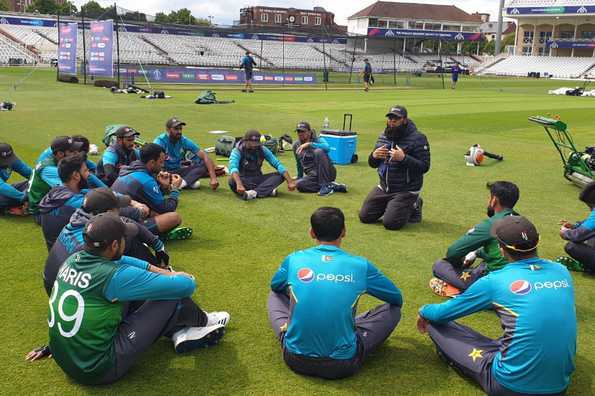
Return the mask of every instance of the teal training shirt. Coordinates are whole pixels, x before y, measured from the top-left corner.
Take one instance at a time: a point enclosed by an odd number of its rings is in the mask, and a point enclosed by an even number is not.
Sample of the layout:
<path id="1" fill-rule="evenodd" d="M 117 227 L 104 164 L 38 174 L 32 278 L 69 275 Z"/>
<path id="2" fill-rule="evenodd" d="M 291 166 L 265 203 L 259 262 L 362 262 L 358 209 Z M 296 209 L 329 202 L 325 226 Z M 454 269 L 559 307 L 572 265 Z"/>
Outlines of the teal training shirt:
<path id="1" fill-rule="evenodd" d="M 167 132 L 155 137 L 154 143 L 163 147 L 166 152 L 167 156 L 165 163 L 165 170 L 170 171 L 174 171 L 181 168 L 181 162 L 184 160 L 186 152 L 191 152 L 195 154 L 200 150 L 199 146 L 185 136 L 183 136 L 175 143 L 171 141 Z"/>
<path id="2" fill-rule="evenodd" d="M 272 279 L 271 286 L 272 290 L 278 292 L 290 291 L 292 308 L 291 319 L 284 339 L 285 347 L 292 353 L 308 357 L 329 358 L 344 360 L 353 358 L 357 350 L 357 340 L 355 331 L 354 314 L 359 297 L 366 293 L 391 304 L 401 306 L 403 301 L 400 290 L 372 264 L 364 258 L 351 255 L 335 246 L 321 245 L 310 249 L 296 252 L 288 256 Z"/>
<path id="3" fill-rule="evenodd" d="M 495 356 L 492 366 L 492 372 L 498 383 L 511 390 L 519 393 L 540 394 L 559 393 L 568 387 L 571 375 L 575 368 L 574 362 L 576 351 L 576 315 L 572 277 L 564 266 L 539 258 L 533 258 L 510 263 L 501 269 L 491 272 L 474 283 L 462 294 L 453 299 L 441 304 L 432 304 L 422 307 L 420 315 L 430 321 L 440 323 L 451 321 L 478 311 L 493 309 L 499 317 L 504 331 L 499 352 Z"/>

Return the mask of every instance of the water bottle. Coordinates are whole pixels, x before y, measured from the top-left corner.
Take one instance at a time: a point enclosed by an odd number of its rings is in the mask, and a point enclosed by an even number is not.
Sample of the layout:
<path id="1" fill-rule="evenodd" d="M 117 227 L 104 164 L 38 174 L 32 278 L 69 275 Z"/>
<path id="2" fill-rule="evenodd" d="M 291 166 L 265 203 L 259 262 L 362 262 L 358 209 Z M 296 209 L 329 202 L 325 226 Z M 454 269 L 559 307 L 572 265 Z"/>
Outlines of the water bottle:
<path id="1" fill-rule="evenodd" d="M 329 120 L 328 116 L 325 116 L 323 123 L 323 129 L 328 129 L 330 126 Z"/>

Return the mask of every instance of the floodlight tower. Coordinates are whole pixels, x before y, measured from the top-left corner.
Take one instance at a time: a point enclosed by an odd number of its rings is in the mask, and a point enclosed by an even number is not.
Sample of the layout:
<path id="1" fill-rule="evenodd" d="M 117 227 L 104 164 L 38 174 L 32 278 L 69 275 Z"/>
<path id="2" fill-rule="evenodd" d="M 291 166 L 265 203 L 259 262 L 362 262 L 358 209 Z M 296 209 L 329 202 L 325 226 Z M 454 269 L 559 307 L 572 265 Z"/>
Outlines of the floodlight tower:
<path id="1" fill-rule="evenodd" d="M 501 42 L 503 27 L 503 12 L 505 0 L 500 0 L 499 4 L 498 15 L 498 19 L 497 30 L 495 48 L 495 56 L 499 55 L 501 51 Z"/>

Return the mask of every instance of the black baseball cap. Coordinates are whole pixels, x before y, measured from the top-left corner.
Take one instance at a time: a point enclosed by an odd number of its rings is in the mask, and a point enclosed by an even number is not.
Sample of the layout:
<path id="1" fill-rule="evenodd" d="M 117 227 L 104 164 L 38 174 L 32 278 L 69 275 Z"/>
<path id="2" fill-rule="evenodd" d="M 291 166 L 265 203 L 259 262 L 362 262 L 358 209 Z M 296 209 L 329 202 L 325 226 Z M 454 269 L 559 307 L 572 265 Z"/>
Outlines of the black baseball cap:
<path id="1" fill-rule="evenodd" d="M 94 247 L 98 248 L 102 246 L 106 246 L 114 240 L 120 240 L 125 237 L 132 237 L 138 234 L 138 226 L 134 223 L 125 223 L 118 215 L 111 213 L 101 213 L 91 219 L 86 225 L 84 231 L 84 235 L 87 243 Z"/>
<path id="2" fill-rule="evenodd" d="M 74 141 L 71 137 L 67 136 L 61 136 L 54 139 L 51 144 L 51 149 L 54 154 L 59 151 L 80 151 L 83 147 L 85 143 L 78 141 Z"/>
<path id="3" fill-rule="evenodd" d="M 17 159 L 17 158 L 10 144 L 6 143 L 0 143 L 0 167 L 8 167 L 12 165 Z"/>
<path id="4" fill-rule="evenodd" d="M 128 126 L 121 126 L 121 127 L 117 129 L 114 135 L 117 137 L 121 138 L 135 136 L 139 136 L 140 134 L 141 133 L 132 128 Z"/>
<path id="5" fill-rule="evenodd" d="M 510 215 L 494 223 L 491 228 L 491 235 L 497 239 L 499 243 L 511 250 L 522 253 L 527 253 L 535 250 L 539 243 L 539 234 L 535 227 L 529 220 L 522 216 Z"/>
<path id="6" fill-rule="evenodd" d="M 171 117 L 166 123 L 166 128 L 174 128 L 178 126 L 185 126 L 186 124 L 186 123 L 175 117 Z"/>
<path id="7" fill-rule="evenodd" d="M 396 105 L 392 107 L 391 107 L 386 115 L 386 117 L 393 116 L 400 118 L 407 118 L 408 113 L 407 112 L 406 108 L 404 106 Z"/>
<path id="8" fill-rule="evenodd" d="M 258 143 L 261 143 L 260 138 L 261 140 L 261 133 L 258 131 L 253 129 L 247 131 L 244 136 L 244 140 Z"/>
<path id="9" fill-rule="evenodd" d="M 304 121 L 300 121 L 297 125 L 296 128 L 296 132 L 303 131 L 310 131 L 311 129 L 310 125 L 308 122 Z"/>
<path id="10" fill-rule="evenodd" d="M 87 213 L 102 213 L 115 208 L 122 208 L 130 206 L 131 200 L 130 196 L 116 194 L 114 191 L 106 187 L 94 189 L 87 193 L 83 202 L 83 207 Z"/>

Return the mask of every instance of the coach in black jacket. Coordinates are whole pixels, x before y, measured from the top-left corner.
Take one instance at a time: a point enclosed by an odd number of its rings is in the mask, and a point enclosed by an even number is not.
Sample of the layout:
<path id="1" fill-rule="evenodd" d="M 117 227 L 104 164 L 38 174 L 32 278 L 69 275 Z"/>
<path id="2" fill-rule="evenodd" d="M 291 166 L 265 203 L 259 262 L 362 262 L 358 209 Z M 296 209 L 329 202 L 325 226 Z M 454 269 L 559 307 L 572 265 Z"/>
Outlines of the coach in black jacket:
<path id="1" fill-rule="evenodd" d="M 366 199 L 359 213 L 360 220 L 364 223 L 373 223 L 382 218 L 385 229 L 396 230 L 400 229 L 408 223 L 416 223 L 421 222 L 421 211 L 423 202 L 420 196 L 423 184 L 423 176 L 430 168 L 430 153 L 429 146 L 426 136 L 418 131 L 414 123 L 408 119 L 407 110 L 402 106 L 393 106 L 387 115 L 387 127 L 376 143 L 374 150 L 369 156 L 368 163 L 373 168 L 377 168 L 380 179 L 380 184 L 372 190 Z"/>

